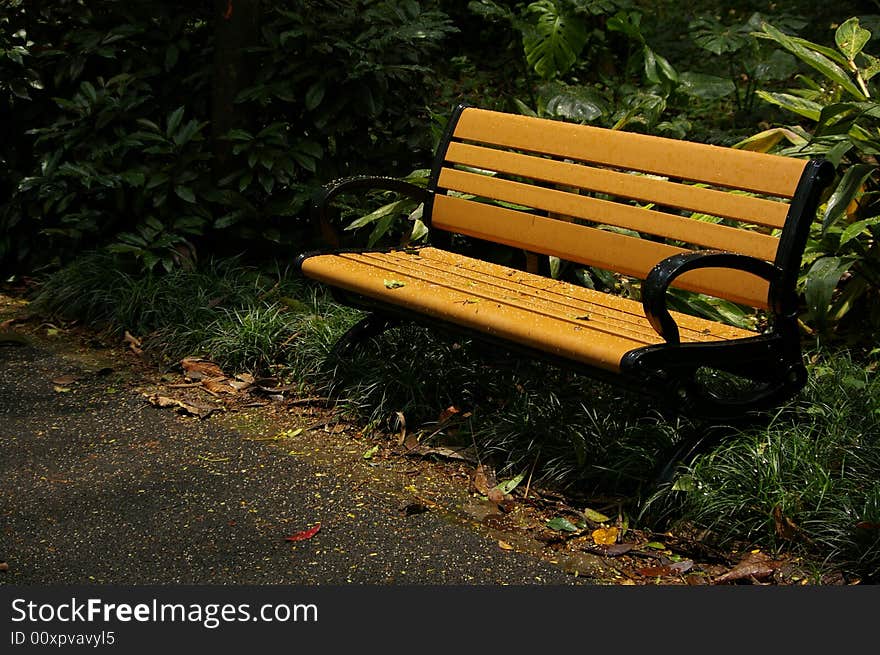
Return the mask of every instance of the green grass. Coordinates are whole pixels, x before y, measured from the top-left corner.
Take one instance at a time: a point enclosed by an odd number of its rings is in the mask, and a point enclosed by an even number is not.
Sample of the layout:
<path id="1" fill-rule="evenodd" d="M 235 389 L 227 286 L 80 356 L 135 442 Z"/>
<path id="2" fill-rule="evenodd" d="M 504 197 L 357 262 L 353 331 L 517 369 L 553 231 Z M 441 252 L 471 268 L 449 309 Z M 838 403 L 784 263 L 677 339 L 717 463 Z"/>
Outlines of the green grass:
<path id="1" fill-rule="evenodd" d="M 822 566 L 838 568 L 871 581 L 880 578 L 880 384 L 870 367 L 841 353 L 821 353 L 811 367 L 808 388 L 761 425 L 733 429 L 719 446 L 682 469 L 675 484 L 657 488 L 654 477 L 663 458 L 695 425 L 685 419 L 661 418 L 645 399 L 553 366 L 415 325 L 397 327 L 366 343 L 348 357 L 334 357 L 331 346 L 363 314 L 332 302 L 325 292 L 281 271 L 261 272 L 230 262 L 158 276 L 137 277 L 119 271 L 106 255 L 91 255 L 46 280 L 33 304 L 35 310 L 145 335 L 147 347 L 172 363 L 187 355 L 205 355 L 228 371 L 268 373 L 300 385 L 303 392 L 331 395 L 348 414 L 367 428 L 396 431 L 402 422 L 426 444 L 474 447 L 482 461 L 492 463 L 500 475 L 528 474 L 531 485 L 551 486 L 587 503 L 597 499 L 618 504 L 629 517 L 650 529 L 697 528 L 718 545 L 751 545 L 800 553 Z M 455 408 L 451 421 L 438 422 L 447 408 Z"/>
<path id="2" fill-rule="evenodd" d="M 705 538 L 725 547 L 735 543 L 756 544 L 772 550 L 796 552 L 875 581 L 880 577 L 880 379 L 843 353 L 833 353 L 811 368 L 810 382 L 801 397 L 782 408 L 767 425 L 739 431 L 719 447 L 695 460 L 677 481 L 676 489 L 666 489 L 646 503 L 646 514 L 657 516 L 659 507 L 674 525 L 687 523 L 705 532 Z"/>

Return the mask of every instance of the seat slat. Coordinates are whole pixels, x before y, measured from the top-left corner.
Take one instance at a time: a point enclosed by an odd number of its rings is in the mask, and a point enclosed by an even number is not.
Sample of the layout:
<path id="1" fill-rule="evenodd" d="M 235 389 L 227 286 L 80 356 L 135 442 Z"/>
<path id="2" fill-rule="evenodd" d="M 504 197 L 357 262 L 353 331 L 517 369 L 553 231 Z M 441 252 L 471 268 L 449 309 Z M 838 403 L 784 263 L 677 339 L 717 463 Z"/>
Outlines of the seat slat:
<path id="1" fill-rule="evenodd" d="M 688 250 L 587 226 L 578 225 L 492 205 L 470 201 L 459 197 L 440 195 L 434 198 L 432 226 L 440 229 L 482 239 L 486 239 L 507 245 L 613 271 L 643 279 L 654 266 L 667 257 Z M 675 280 L 676 287 L 719 297 L 758 308 L 767 308 L 768 296 L 768 282 L 754 275 L 735 270 L 711 268 L 688 272 Z"/>
<path id="2" fill-rule="evenodd" d="M 661 341 L 643 316 L 638 316 L 640 304 L 634 301 L 615 297 L 560 281 L 549 281 L 557 290 L 543 298 L 534 294 L 530 285 L 540 277 L 428 247 L 415 252 L 367 253 L 345 253 L 311 256 L 303 262 L 303 272 L 310 277 L 364 296 L 410 309 L 416 308 L 429 316 L 494 335 L 527 346 L 613 371 L 619 371 L 621 358 L 630 350 Z M 675 315 L 687 327 L 682 337 L 694 341 L 755 336 L 751 332 L 684 315 Z M 608 313 L 610 318 L 600 320 L 580 319 L 572 316 L 570 301 L 582 308 L 594 308 Z M 403 284 L 390 290 L 385 282 L 390 276 Z M 439 264 L 433 268 L 424 266 L 426 261 Z M 618 325 L 611 323 L 616 308 Z M 569 302 L 554 302 L 553 297 L 564 298 Z"/>
<path id="3" fill-rule="evenodd" d="M 462 113 L 454 130 L 453 139 L 489 144 L 626 169 L 788 198 L 792 197 L 806 162 L 799 159 L 621 131 L 612 131 L 591 126 L 514 115 L 468 107 Z"/>
<path id="4" fill-rule="evenodd" d="M 659 179 L 646 176 L 593 167 L 581 164 L 458 142 L 452 142 L 445 156 L 447 162 L 506 174 L 526 177 L 542 182 L 587 190 L 648 203 L 655 203 L 666 206 L 774 228 L 782 228 L 787 217 L 788 205 L 783 202 Z"/>
<path id="5" fill-rule="evenodd" d="M 657 211 L 571 193 L 454 169 L 444 169 L 439 178 L 440 187 L 496 200 L 500 200 L 602 224 L 610 225 L 709 248 L 729 250 L 771 261 L 775 258 L 778 239 L 758 232 L 697 220 Z"/>
<path id="6" fill-rule="evenodd" d="M 435 275 L 459 277 L 461 285 L 469 287 L 473 284 L 487 285 L 498 298 L 506 294 L 515 293 L 519 302 L 531 304 L 536 307 L 553 308 L 561 318 L 583 322 L 583 316 L 588 315 L 593 324 L 625 325 L 643 336 L 648 343 L 656 340 L 656 333 L 646 320 L 641 303 L 569 283 L 428 247 L 419 249 L 416 259 L 401 251 L 380 254 L 384 258 L 394 258 L 395 264 L 415 273 L 421 269 L 431 270 Z M 686 342 L 737 338 L 746 335 L 738 328 L 715 322 L 709 323 L 685 314 L 674 313 L 677 317 L 682 340 Z"/>

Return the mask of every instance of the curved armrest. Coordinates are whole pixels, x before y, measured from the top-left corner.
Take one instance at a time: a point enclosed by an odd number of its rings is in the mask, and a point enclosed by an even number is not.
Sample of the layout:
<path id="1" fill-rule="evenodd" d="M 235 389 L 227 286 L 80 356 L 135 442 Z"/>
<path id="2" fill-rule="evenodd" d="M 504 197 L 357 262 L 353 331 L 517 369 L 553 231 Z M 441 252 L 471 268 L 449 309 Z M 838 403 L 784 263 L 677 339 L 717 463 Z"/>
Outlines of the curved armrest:
<path id="1" fill-rule="evenodd" d="M 331 201 L 337 196 L 342 193 L 354 190 L 383 190 L 399 192 L 412 198 L 423 202 L 427 200 L 430 194 L 426 189 L 397 178 L 377 176 L 352 176 L 354 177 L 343 178 L 326 184 L 315 192 L 312 197 L 311 213 L 314 219 L 325 219 L 327 210 Z"/>
<path id="2" fill-rule="evenodd" d="M 779 274 L 778 268 L 769 262 L 749 256 L 731 252 L 706 250 L 676 254 L 661 261 L 650 271 L 642 286 L 642 301 L 646 317 L 657 332 L 668 343 L 677 344 L 681 342 L 678 327 L 666 306 L 666 291 L 674 279 L 686 272 L 699 268 L 717 267 L 738 269 L 758 276 L 772 282 Z"/>

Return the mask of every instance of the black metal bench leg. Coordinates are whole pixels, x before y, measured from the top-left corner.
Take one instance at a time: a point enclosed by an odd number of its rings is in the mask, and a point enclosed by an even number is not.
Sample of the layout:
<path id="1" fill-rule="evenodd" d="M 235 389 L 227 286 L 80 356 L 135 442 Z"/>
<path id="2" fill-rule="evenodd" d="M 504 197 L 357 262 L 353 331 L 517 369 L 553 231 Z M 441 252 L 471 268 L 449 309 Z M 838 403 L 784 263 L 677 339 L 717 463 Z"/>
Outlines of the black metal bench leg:
<path id="1" fill-rule="evenodd" d="M 330 352 L 331 357 L 339 358 L 349 355 L 359 343 L 374 337 L 395 326 L 399 323 L 398 319 L 379 313 L 370 313 L 352 326 L 336 341 Z"/>

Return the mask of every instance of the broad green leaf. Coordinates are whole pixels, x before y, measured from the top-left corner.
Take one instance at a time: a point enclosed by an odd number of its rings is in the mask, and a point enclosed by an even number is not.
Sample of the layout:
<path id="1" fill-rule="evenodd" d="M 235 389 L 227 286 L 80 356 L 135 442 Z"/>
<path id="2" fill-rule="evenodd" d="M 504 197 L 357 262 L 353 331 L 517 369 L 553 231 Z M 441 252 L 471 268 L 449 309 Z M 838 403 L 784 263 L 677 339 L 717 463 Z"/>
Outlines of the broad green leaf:
<path id="1" fill-rule="evenodd" d="M 680 85 L 679 89 L 687 95 L 707 100 L 716 100 L 730 95 L 735 92 L 736 88 L 734 84 L 730 79 L 708 74 L 698 73 L 690 71 L 686 71 L 681 74 L 679 78 Z"/>
<path id="2" fill-rule="evenodd" d="M 197 120 L 190 120 L 177 131 L 174 136 L 174 140 L 177 145 L 184 145 L 194 138 L 202 128 L 204 126 L 199 124 Z"/>
<path id="3" fill-rule="evenodd" d="M 798 69 L 798 64 L 796 58 L 789 53 L 781 50 L 776 50 L 768 57 L 761 60 L 755 67 L 752 75 L 755 80 L 764 81 L 781 81 L 794 77 Z"/>
<path id="4" fill-rule="evenodd" d="M 823 52 L 812 44 L 801 39 L 790 37 L 768 23 L 764 23 L 763 28 L 765 33 L 784 48 L 830 80 L 838 84 L 854 97 L 860 100 L 866 99 L 862 91 L 855 85 L 847 71 Z"/>
<path id="5" fill-rule="evenodd" d="M 859 17 L 851 17 L 838 27 L 835 33 L 835 41 L 838 48 L 847 58 L 849 61 L 853 61 L 871 38 L 871 32 L 861 27 L 859 21 Z"/>
<path id="6" fill-rule="evenodd" d="M 584 517 L 589 520 L 598 523 L 604 523 L 610 521 L 610 517 L 589 508 L 583 510 Z"/>
<path id="7" fill-rule="evenodd" d="M 646 548 L 654 550 L 666 550 L 666 545 L 661 542 L 657 541 L 652 541 L 644 544 L 642 548 Z"/>
<path id="8" fill-rule="evenodd" d="M 144 173 L 135 171 L 127 171 L 121 174 L 121 178 L 129 185 L 135 187 L 139 187 L 143 186 L 146 180 L 146 177 Z"/>
<path id="9" fill-rule="evenodd" d="M 184 186 L 175 186 L 174 189 L 176 195 L 187 202 L 192 203 L 196 203 L 196 198 L 191 188 Z"/>
<path id="10" fill-rule="evenodd" d="M 610 31 L 617 31 L 622 33 L 634 40 L 644 43 L 645 39 L 641 32 L 640 28 L 641 14 L 636 11 L 628 12 L 624 11 L 620 11 L 606 21 L 606 29 Z"/>
<path id="11" fill-rule="evenodd" d="M 862 52 L 861 56 L 865 61 L 867 65 L 861 68 L 862 77 L 866 82 L 872 79 L 880 70 L 880 59 L 866 53 Z"/>
<path id="12" fill-rule="evenodd" d="M 175 134 L 181 121 L 182 120 L 185 108 L 184 106 L 180 106 L 170 114 L 167 120 L 166 131 L 166 136 L 170 137 Z"/>
<path id="13" fill-rule="evenodd" d="M 835 189 L 828 201 L 822 222 L 822 230 L 825 231 L 842 216 L 844 216 L 847 208 L 862 188 L 867 179 L 877 171 L 877 166 L 868 164 L 857 164 L 848 168 L 840 182 Z"/>
<path id="14" fill-rule="evenodd" d="M 384 217 L 401 211 L 410 201 L 406 199 L 401 199 L 385 205 L 364 216 L 353 221 L 343 229 L 347 231 L 353 230 L 379 220 Z"/>
<path id="15" fill-rule="evenodd" d="M 644 64 L 644 70 L 646 78 L 653 84 L 661 84 L 662 82 L 657 70 L 658 64 L 656 56 L 653 50 L 647 46 L 644 46 L 643 50 Z"/>
<path id="16" fill-rule="evenodd" d="M 805 296 L 807 305 L 820 328 L 826 326 L 829 307 L 834 293 L 841 278 L 850 268 L 854 259 L 831 256 L 817 259 L 808 271 L 805 288 Z"/>
<path id="17" fill-rule="evenodd" d="M 765 101 L 802 116 L 814 121 L 818 121 L 823 107 L 819 103 L 786 93 L 769 92 L 760 90 L 756 94 Z"/>
<path id="18" fill-rule="evenodd" d="M 654 52 L 654 56 L 657 66 L 668 81 L 676 82 L 680 79 L 678 73 L 666 58 Z"/>
<path id="19" fill-rule="evenodd" d="M 153 131 L 157 132 L 161 131 L 159 126 L 155 123 L 147 119 L 141 118 L 135 120 L 137 123 Z"/>
<path id="20" fill-rule="evenodd" d="M 379 449 L 379 445 L 377 444 L 367 450 L 363 454 L 363 459 L 370 459 L 377 453 Z"/>
<path id="21" fill-rule="evenodd" d="M 241 129 L 233 129 L 227 133 L 225 138 L 236 141 L 250 141 L 254 139 L 254 136 L 249 132 L 245 130 Z"/>
<path id="22" fill-rule="evenodd" d="M 557 517 L 550 520 L 545 524 L 552 530 L 571 532 L 577 532 L 578 528 L 568 520 L 563 517 Z"/>
<path id="23" fill-rule="evenodd" d="M 523 32 L 523 44 L 527 62 L 542 78 L 549 79 L 566 72 L 575 63 L 589 36 L 583 21 L 576 16 L 563 14 L 552 0 L 539 0 L 528 5 L 526 12 L 537 16 L 537 22 Z"/>
<path id="24" fill-rule="evenodd" d="M 371 248 L 388 232 L 394 222 L 396 217 L 392 214 L 390 214 L 381 218 L 376 222 L 367 242 L 367 246 Z"/>
<path id="25" fill-rule="evenodd" d="M 690 492 L 694 491 L 697 487 L 696 482 L 693 476 L 685 474 L 678 477 L 672 485 L 672 490 Z M 666 547 L 660 544 L 660 549 L 664 549 Z"/>
<path id="26" fill-rule="evenodd" d="M 320 104 L 325 94 L 326 87 L 323 81 L 319 81 L 311 85 L 311 86 L 307 91 L 305 97 L 305 102 L 306 108 L 310 111 L 316 109 Z"/>
<path id="27" fill-rule="evenodd" d="M 831 309 L 830 314 L 835 322 L 840 321 L 864 295 L 873 285 L 866 280 L 864 276 L 858 275 L 849 281 L 839 295 L 835 298 Z"/>
<path id="28" fill-rule="evenodd" d="M 523 115 L 533 117 L 538 117 L 537 113 L 530 107 L 518 98 L 514 98 L 514 103 L 516 106 L 518 111 Z"/>
<path id="29" fill-rule="evenodd" d="M 521 473 L 516 476 L 508 480 L 498 484 L 496 487 L 496 489 L 504 494 L 508 494 L 512 492 L 521 482 L 525 478 L 525 473 Z"/>
<path id="30" fill-rule="evenodd" d="M 409 238 L 409 240 L 414 242 L 422 240 L 429 234 L 429 230 L 425 224 L 421 219 L 414 219 L 413 226 Z"/>
<path id="31" fill-rule="evenodd" d="M 826 158 L 830 163 L 836 167 L 840 165 L 841 160 L 854 146 L 851 140 L 845 140 L 837 144 L 827 151 Z"/>
<path id="32" fill-rule="evenodd" d="M 864 232 L 870 233 L 867 228 L 880 224 L 880 216 L 873 217 L 858 221 L 848 226 L 841 235 L 839 243 L 841 247 Z"/>
<path id="33" fill-rule="evenodd" d="M 814 136 L 824 138 L 838 136 L 844 137 L 853 127 L 856 120 L 865 113 L 864 103 L 853 103 L 834 103 L 827 105 L 822 109 L 818 123 L 814 131 Z"/>
<path id="34" fill-rule="evenodd" d="M 80 88 L 93 104 L 97 102 L 97 93 L 95 88 L 90 82 L 86 81 L 81 83 Z"/>

